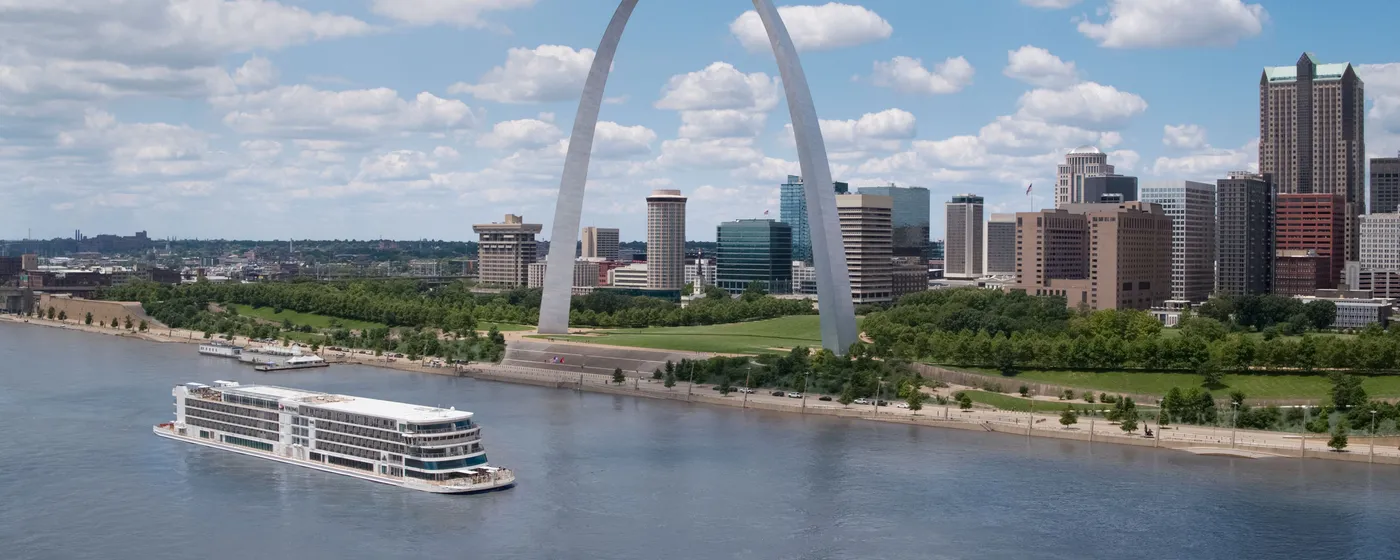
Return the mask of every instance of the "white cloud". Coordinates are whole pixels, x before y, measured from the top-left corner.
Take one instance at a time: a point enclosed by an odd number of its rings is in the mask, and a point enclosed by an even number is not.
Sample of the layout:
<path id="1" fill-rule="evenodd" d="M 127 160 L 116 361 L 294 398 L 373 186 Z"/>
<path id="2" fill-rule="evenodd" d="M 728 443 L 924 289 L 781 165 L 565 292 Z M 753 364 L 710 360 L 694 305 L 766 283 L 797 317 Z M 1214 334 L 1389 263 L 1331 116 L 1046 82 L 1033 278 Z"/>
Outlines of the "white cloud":
<path id="1" fill-rule="evenodd" d="M 905 141 L 913 139 L 917 132 L 917 120 L 913 114 L 901 109 L 889 109 L 876 113 L 868 113 L 856 120 L 821 120 L 820 124 L 823 138 L 832 159 L 849 159 L 865 157 L 871 152 L 893 152 L 902 149 Z M 792 138 L 792 128 L 790 124 L 786 128 L 790 141 L 795 142 Z"/>
<path id="2" fill-rule="evenodd" d="M 1155 160 L 1151 170 L 1154 175 L 1168 177 L 1213 182 L 1217 179 L 1226 177 L 1230 171 L 1257 171 L 1258 167 L 1257 159 L 1259 140 L 1255 138 L 1239 149 L 1218 149 L 1207 145 L 1197 152 L 1179 157 L 1160 157 Z"/>
<path id="3" fill-rule="evenodd" d="M 1163 144 L 1172 147 L 1193 150 L 1207 146 L 1205 129 L 1197 125 L 1191 124 L 1184 125 L 1164 125 L 1164 131 Z"/>
<path id="4" fill-rule="evenodd" d="M 779 7 L 778 11 L 798 51 L 826 50 L 859 45 L 888 39 L 894 30 L 887 21 L 871 10 L 860 6 L 832 2 L 818 6 L 803 5 Z M 770 50 L 770 40 L 758 14 L 751 10 L 744 13 L 731 23 L 730 30 L 747 50 L 755 52 Z"/>
<path id="5" fill-rule="evenodd" d="M 950 58 L 936 65 L 932 71 L 925 68 L 921 59 L 898 56 L 887 62 L 875 61 L 872 79 L 874 85 L 881 87 L 890 87 L 899 92 L 928 95 L 955 93 L 970 85 L 975 72 L 971 64 L 962 56 Z"/>
<path id="6" fill-rule="evenodd" d="M 659 165 L 669 168 L 710 168 L 731 169 L 745 166 L 761 161 L 764 156 L 754 145 L 753 139 L 745 138 L 726 138 L 706 140 L 696 140 L 685 138 L 662 141 L 661 154 L 657 161 Z"/>
<path id="7" fill-rule="evenodd" d="M 1145 111 L 1148 105 L 1142 97 L 1093 82 L 1082 82 L 1064 90 L 1038 89 L 1023 94 L 1018 102 L 1018 115 L 1042 120 L 1049 122 L 1089 128 L 1110 129 L 1124 125 L 1128 119 Z"/>
<path id="8" fill-rule="evenodd" d="M 654 104 L 657 108 L 684 111 L 711 110 L 737 110 L 768 111 L 776 106 L 780 97 L 778 80 L 760 72 L 745 75 L 727 62 L 715 62 L 702 70 L 672 77 L 664 88 L 662 98 Z"/>
<path id="9" fill-rule="evenodd" d="M 411 24 L 426 25 L 441 23 L 467 27 L 484 27 L 488 24 L 481 19 L 482 13 L 490 11 L 501 11 L 533 6 L 535 0 L 374 0 L 372 9 L 375 13 Z"/>
<path id="10" fill-rule="evenodd" d="M 484 135 L 477 140 L 477 145 L 481 147 L 506 150 L 537 149 L 555 143 L 564 138 L 564 134 L 558 127 L 551 123 L 533 119 L 523 119 L 496 123 L 491 132 Z"/>
<path id="11" fill-rule="evenodd" d="M 1109 0 L 1107 9 L 1108 19 L 1102 23 L 1095 23 L 1085 18 L 1078 22 L 1078 32 L 1099 42 L 1100 46 L 1112 48 L 1221 47 L 1233 46 L 1240 39 L 1259 35 L 1268 19 L 1268 14 L 1261 4 L 1247 4 L 1240 0 Z"/>
<path id="12" fill-rule="evenodd" d="M 678 136 L 685 138 L 698 138 L 751 137 L 761 134 L 766 123 L 766 113 L 746 111 L 734 109 L 725 109 L 721 110 L 687 111 L 681 112 L 682 122 Z"/>
<path id="13" fill-rule="evenodd" d="M 657 134 L 648 128 L 640 125 L 626 126 L 607 121 L 600 121 L 596 127 L 593 151 L 594 156 L 603 159 L 618 159 L 649 154 L 651 150 L 651 146 L 657 139 Z"/>
<path id="14" fill-rule="evenodd" d="M 1093 131 L 1077 127 L 1050 123 L 1017 115 L 1015 116 L 1000 116 L 980 129 L 978 139 L 990 148 L 1010 152 L 1034 152 L 1067 149 L 1081 145 L 1097 145 L 1106 148 L 1116 144 L 1122 139 L 1117 133 Z"/>
<path id="15" fill-rule="evenodd" d="M 1367 113 L 1367 147 L 1372 157 L 1393 157 L 1400 148 L 1400 63 L 1388 63 L 1384 64 L 1364 64 L 1356 67 L 1356 71 L 1366 84 L 1366 96 L 1372 100 L 1372 107 Z"/>
<path id="16" fill-rule="evenodd" d="M 423 152 L 407 150 L 397 150 L 364 158 L 360 163 L 360 171 L 356 178 L 357 181 L 396 180 L 422 177 L 437 167 L 437 162 Z"/>
<path id="17" fill-rule="evenodd" d="M 1026 45 L 1014 51 L 1008 51 L 1008 65 L 1003 72 L 1006 76 L 1041 87 L 1060 88 L 1071 86 L 1079 80 L 1078 71 L 1074 62 L 1066 62 L 1042 48 Z"/>
<path id="18" fill-rule="evenodd" d="M 111 114 L 99 111 L 90 111 L 84 116 L 83 128 L 60 133 L 57 138 L 59 148 L 70 150 L 94 150 L 106 154 L 113 165 L 113 171 L 124 175 L 137 174 L 182 175 L 205 170 L 207 166 L 203 160 L 209 153 L 209 134 L 186 126 L 163 123 L 121 123 Z"/>
<path id="19" fill-rule="evenodd" d="M 542 45 L 534 49 L 520 48 L 510 48 L 505 64 L 491 69 L 475 84 L 460 82 L 449 87 L 449 93 L 457 94 L 466 93 L 481 99 L 514 104 L 564 101 L 577 98 L 581 91 L 595 55 L 594 51 L 586 48 L 577 50 L 567 46 L 555 45 Z"/>
<path id="20" fill-rule="evenodd" d="M 1115 150 L 1107 152 L 1111 164 L 1115 166 L 1115 172 L 1122 174 L 1135 171 L 1142 157 L 1135 150 L 1124 150 Z"/>
<path id="21" fill-rule="evenodd" d="M 277 71 L 268 59 L 258 56 L 254 56 L 237 69 L 231 76 L 234 83 L 240 88 L 253 89 L 263 89 L 277 85 Z"/>
<path id="22" fill-rule="evenodd" d="M 281 154 L 283 147 L 281 143 L 271 140 L 252 140 L 240 142 L 240 148 L 248 155 L 251 160 L 261 162 L 274 160 Z"/>
<path id="23" fill-rule="evenodd" d="M 314 13 L 305 9 L 269 0 L 131 0 L 120 2 L 89 0 L 61 3 L 44 0 L 11 0 L 0 5 L 0 44 L 20 45 L 32 54 L 62 58 L 110 60 L 131 63 L 165 63 L 173 66 L 212 65 L 226 54 L 259 50 L 275 50 L 312 41 L 365 34 L 373 30 L 369 24 L 351 17 L 324 12 Z"/>
<path id="24" fill-rule="evenodd" d="M 264 91 L 216 98 L 210 100 L 216 108 L 228 110 L 222 121 L 231 128 L 242 133 L 272 133 L 302 136 L 324 134 L 375 134 L 393 132 L 449 131 L 474 127 L 478 120 L 477 114 L 460 100 L 442 99 L 424 91 L 411 100 L 402 99 L 394 90 L 385 88 L 339 91 L 324 91 L 305 85 L 279 87 Z"/>
<path id="25" fill-rule="evenodd" d="M 1043 9 L 1064 9 L 1076 5 L 1083 0 L 1019 0 L 1023 5 Z"/>

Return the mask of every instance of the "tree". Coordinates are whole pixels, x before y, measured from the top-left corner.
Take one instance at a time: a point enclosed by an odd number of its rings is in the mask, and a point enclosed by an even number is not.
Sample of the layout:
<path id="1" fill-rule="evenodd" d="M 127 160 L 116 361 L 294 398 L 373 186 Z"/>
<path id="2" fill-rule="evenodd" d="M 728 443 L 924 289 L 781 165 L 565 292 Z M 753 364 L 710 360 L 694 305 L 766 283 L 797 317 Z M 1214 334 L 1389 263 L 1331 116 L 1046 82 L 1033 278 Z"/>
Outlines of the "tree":
<path id="1" fill-rule="evenodd" d="M 141 332 L 147 332 L 149 328 L 148 322 L 144 319 L 139 322 L 138 330 Z"/>
<path id="2" fill-rule="evenodd" d="M 1059 422 L 1067 429 L 1078 422 L 1078 415 L 1073 406 L 1067 406 L 1060 416 Z"/>
<path id="3" fill-rule="evenodd" d="M 906 402 L 910 410 L 916 412 L 922 409 L 923 403 L 927 397 L 916 385 L 909 392 Z"/>
<path id="4" fill-rule="evenodd" d="M 1337 452 L 1344 452 L 1348 445 L 1348 431 L 1344 422 L 1338 422 L 1332 431 L 1331 436 L 1327 445 Z"/>
<path id="5" fill-rule="evenodd" d="M 1339 410 L 1344 411 L 1349 410 L 1352 406 L 1362 405 L 1367 402 L 1368 396 L 1359 377 L 1337 372 L 1328 375 L 1333 384 L 1330 393 L 1334 406 Z"/>
<path id="6" fill-rule="evenodd" d="M 620 368 L 615 368 L 615 369 L 612 375 L 612 382 L 616 384 L 621 384 L 627 381 L 623 372 Z"/>
<path id="7" fill-rule="evenodd" d="M 1022 384 L 1019 388 L 1019 394 L 1023 397 L 1029 396 L 1030 388 L 1026 385 Z"/>
<path id="8" fill-rule="evenodd" d="M 1244 402 L 1247 396 L 1241 390 L 1233 390 L 1228 394 L 1232 405 L 1238 409 L 1244 409 Z"/>
<path id="9" fill-rule="evenodd" d="M 726 396 L 732 392 L 733 388 L 731 382 L 730 377 L 726 375 L 722 379 L 718 389 L 722 396 Z"/>
<path id="10" fill-rule="evenodd" d="M 963 410 L 968 410 L 972 408 L 973 402 L 969 395 L 965 393 L 960 393 L 958 398 L 959 402 L 959 408 Z"/>
<path id="11" fill-rule="evenodd" d="M 1129 433 L 1135 432 L 1138 426 L 1138 420 L 1135 416 L 1131 418 L 1126 418 L 1121 421 L 1120 428 L 1123 431 Z"/>
<path id="12" fill-rule="evenodd" d="M 752 302 L 760 300 L 768 295 L 768 287 L 766 282 L 757 280 L 749 281 L 740 299 L 745 302 Z"/>
<path id="13" fill-rule="evenodd" d="M 656 368 L 652 375 L 652 379 L 659 380 L 663 378 L 663 374 L 660 368 Z"/>
<path id="14" fill-rule="evenodd" d="M 1202 386 L 1209 388 L 1218 388 L 1222 387 L 1223 377 L 1216 361 L 1212 358 L 1207 358 L 1197 365 L 1197 373 L 1203 376 Z"/>
<path id="15" fill-rule="evenodd" d="M 842 391 L 837 399 L 842 405 L 847 406 L 853 403 L 856 398 L 856 392 L 854 383 L 848 382 L 844 384 Z"/>
<path id="16" fill-rule="evenodd" d="M 119 328 L 119 322 L 117 318 L 113 317 L 110 323 L 111 328 Z"/>
<path id="17" fill-rule="evenodd" d="M 51 320 L 55 319 L 56 315 L 56 311 L 54 307 L 50 306 L 47 310 L 47 319 Z"/>
<path id="18" fill-rule="evenodd" d="M 93 321 L 93 316 L 91 312 L 86 312 L 84 319 L 84 325 L 92 325 Z"/>
<path id="19" fill-rule="evenodd" d="M 672 370 L 665 373 L 663 384 L 665 388 L 669 389 L 675 386 L 677 382 L 677 379 L 674 370 Z"/>
<path id="20" fill-rule="evenodd" d="M 134 327 L 133 322 L 130 316 L 126 316 L 124 324 L 125 329 L 130 330 Z"/>
<path id="21" fill-rule="evenodd" d="M 1335 303 L 1331 301 L 1319 299 L 1309 303 L 1304 306 L 1304 314 L 1310 327 L 1317 330 L 1324 330 L 1332 327 L 1335 322 L 1337 312 Z"/>
<path id="22" fill-rule="evenodd" d="M 66 321 L 67 319 L 67 315 L 66 311 L 60 311 L 58 315 L 58 320 L 61 321 Z"/>

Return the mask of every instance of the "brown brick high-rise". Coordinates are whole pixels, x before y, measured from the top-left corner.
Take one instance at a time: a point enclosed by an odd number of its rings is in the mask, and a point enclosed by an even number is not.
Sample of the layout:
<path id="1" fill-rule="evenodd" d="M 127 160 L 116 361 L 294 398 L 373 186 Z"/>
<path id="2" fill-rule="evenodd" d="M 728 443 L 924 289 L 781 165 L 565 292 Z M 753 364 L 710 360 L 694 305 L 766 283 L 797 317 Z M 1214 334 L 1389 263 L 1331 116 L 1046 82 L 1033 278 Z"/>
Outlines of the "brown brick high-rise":
<path id="1" fill-rule="evenodd" d="M 1342 212 L 1345 218 L 1342 248 L 1344 260 L 1359 260 L 1359 216 L 1365 212 L 1364 84 L 1349 63 L 1320 64 L 1311 53 L 1304 53 L 1294 66 L 1265 67 L 1260 82 L 1260 120 L 1259 173 L 1270 175 L 1279 194 L 1335 194 L 1343 197 L 1346 205 Z"/>
<path id="2" fill-rule="evenodd" d="M 1157 204 L 1137 202 L 1119 204 L 1066 204 L 1060 209 L 1016 214 L 1017 228 L 1016 289 L 1035 295 L 1063 296 L 1070 308 L 1112 309 L 1125 308 L 1146 310 L 1171 298 L 1173 221 Z"/>
<path id="3" fill-rule="evenodd" d="M 1286 278 L 1290 270 L 1299 270 L 1297 266 L 1286 265 L 1285 255 L 1297 256 L 1300 251 L 1314 251 L 1317 257 L 1328 258 L 1324 285 L 1315 287 L 1319 289 L 1332 289 L 1337 287 L 1345 264 L 1344 241 L 1346 219 L 1345 212 L 1346 205 L 1341 195 L 1327 194 L 1279 194 L 1275 202 L 1275 247 L 1279 254 L 1276 269 L 1275 292 L 1290 295 L 1314 295 L 1304 288 L 1300 289 L 1295 286 L 1305 286 L 1300 279 Z"/>

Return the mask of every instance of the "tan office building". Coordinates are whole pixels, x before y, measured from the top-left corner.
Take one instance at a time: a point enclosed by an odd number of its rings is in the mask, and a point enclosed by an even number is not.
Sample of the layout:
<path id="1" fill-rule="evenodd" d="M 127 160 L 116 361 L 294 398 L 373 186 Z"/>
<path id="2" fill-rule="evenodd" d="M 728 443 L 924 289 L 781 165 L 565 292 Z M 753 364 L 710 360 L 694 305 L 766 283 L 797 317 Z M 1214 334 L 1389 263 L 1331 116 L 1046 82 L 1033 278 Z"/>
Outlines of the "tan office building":
<path id="1" fill-rule="evenodd" d="M 655 190 L 647 199 L 648 214 L 647 229 L 647 289 L 680 290 L 685 286 L 686 198 L 677 190 Z"/>
<path id="2" fill-rule="evenodd" d="M 893 198 L 886 196 L 852 194 L 836 195 L 840 227 L 848 268 L 853 300 L 856 304 L 892 301 L 893 296 L 892 276 L 893 270 Z"/>
<path id="3" fill-rule="evenodd" d="M 529 280 L 529 265 L 537 260 L 538 250 L 535 237 L 542 231 L 542 224 L 524 224 L 521 216 L 507 214 L 503 223 L 479 224 L 473 226 L 474 231 L 480 235 L 478 253 L 480 282 L 484 285 L 507 287 L 526 286 Z"/>
<path id="4" fill-rule="evenodd" d="M 581 258 L 600 258 L 608 260 L 617 260 L 619 256 L 620 232 L 617 228 L 600 228 L 591 226 L 582 228 L 581 245 Z"/>
<path id="5" fill-rule="evenodd" d="M 1017 284 L 1012 288 L 1032 294 L 1064 297 L 1068 306 L 1095 309 L 1128 308 L 1145 310 L 1164 303 L 1172 295 L 1172 250 L 1173 222 L 1158 205 L 1138 201 L 1118 204 L 1066 204 L 1062 209 L 1017 213 Z"/>

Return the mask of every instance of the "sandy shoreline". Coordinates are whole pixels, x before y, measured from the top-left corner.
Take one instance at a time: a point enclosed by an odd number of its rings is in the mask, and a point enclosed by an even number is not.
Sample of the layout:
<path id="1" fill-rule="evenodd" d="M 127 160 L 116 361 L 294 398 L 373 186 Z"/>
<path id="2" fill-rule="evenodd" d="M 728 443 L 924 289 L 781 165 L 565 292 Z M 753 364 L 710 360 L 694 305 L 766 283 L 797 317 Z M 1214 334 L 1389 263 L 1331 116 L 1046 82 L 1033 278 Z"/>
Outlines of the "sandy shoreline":
<path id="1" fill-rule="evenodd" d="M 1103 443 L 1184 450 L 1193 453 L 1262 458 L 1298 457 L 1400 465 L 1400 449 L 1378 445 L 1371 449 L 1365 438 L 1353 436 L 1348 453 L 1336 453 L 1326 447 L 1327 435 L 1318 433 L 1302 439 L 1298 434 L 1236 430 L 1190 426 L 1175 426 L 1165 430 L 1154 428 L 1158 437 L 1150 438 L 1124 434 L 1118 427 L 1100 419 L 1080 417 L 1080 423 L 1066 430 L 1058 422 L 1059 414 L 1036 414 L 984 409 L 965 411 L 949 406 L 927 406 L 917 413 L 903 409 L 865 405 L 844 406 L 835 402 L 774 396 L 763 390 L 747 395 L 735 392 L 723 397 L 709 385 L 690 386 L 682 380 L 669 390 L 658 381 L 630 377 L 621 385 L 613 384 L 607 375 L 567 372 L 490 364 L 473 364 L 466 366 L 432 366 L 369 354 L 322 350 L 321 355 L 332 363 L 364 365 L 409 372 L 470 377 L 478 379 L 637 397 L 674 400 L 745 409 L 754 409 L 800 414 L 814 414 L 895 423 Z M 0 321 L 166 343 L 197 344 L 204 341 L 203 334 L 179 329 L 160 328 L 145 333 L 11 315 L 0 315 Z M 234 343 L 248 344 L 247 338 L 236 337 Z"/>

